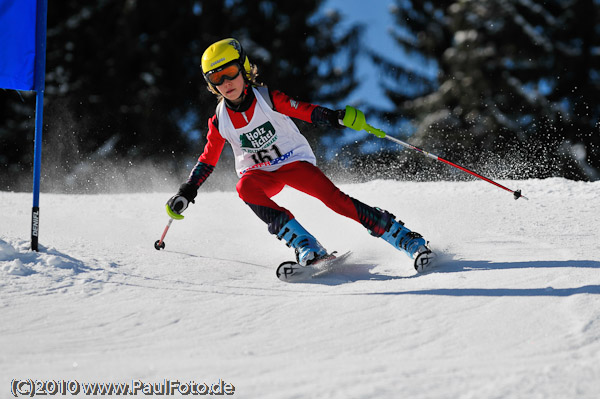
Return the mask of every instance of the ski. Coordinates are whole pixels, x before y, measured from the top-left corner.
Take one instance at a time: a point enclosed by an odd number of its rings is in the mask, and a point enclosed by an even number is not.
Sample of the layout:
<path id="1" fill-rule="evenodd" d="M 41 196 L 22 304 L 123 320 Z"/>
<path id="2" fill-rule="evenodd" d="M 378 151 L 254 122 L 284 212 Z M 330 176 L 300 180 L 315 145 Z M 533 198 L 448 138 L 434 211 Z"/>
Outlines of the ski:
<path id="1" fill-rule="evenodd" d="M 426 247 L 422 247 L 425 249 L 419 251 L 416 256 L 414 260 L 414 266 L 415 270 L 419 273 L 425 273 L 431 270 L 435 266 L 436 254 Z"/>
<path id="2" fill-rule="evenodd" d="M 350 255 L 352 251 L 349 251 L 336 257 L 336 252 L 327 255 L 315 262 L 307 266 L 303 266 L 294 261 L 287 261 L 280 264 L 276 271 L 276 275 L 281 281 L 288 282 L 298 282 L 307 280 L 321 275 L 331 271 L 336 267 L 342 264 Z"/>

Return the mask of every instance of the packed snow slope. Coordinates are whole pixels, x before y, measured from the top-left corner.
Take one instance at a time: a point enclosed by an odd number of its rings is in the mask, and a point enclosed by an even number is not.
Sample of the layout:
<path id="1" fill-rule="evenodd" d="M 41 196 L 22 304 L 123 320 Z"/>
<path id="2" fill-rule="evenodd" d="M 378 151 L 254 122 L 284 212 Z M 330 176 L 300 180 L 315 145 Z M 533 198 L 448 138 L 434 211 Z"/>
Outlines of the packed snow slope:
<path id="1" fill-rule="evenodd" d="M 294 212 L 299 221 L 329 250 L 354 251 L 345 268 L 307 283 L 287 284 L 274 277 L 278 263 L 293 258 L 293 252 L 274 237 L 233 191 L 202 193 L 185 213 L 185 220 L 173 222 L 163 252 L 153 248 L 168 221 L 163 205 L 173 193 L 98 195 L 41 195 L 40 253 L 29 252 L 31 194 L 0 192 L 0 397 L 9 397 L 12 379 L 62 380 L 83 382 L 155 383 L 173 380 L 212 384 L 221 380 L 235 387 L 234 398 L 600 398 L 600 182 L 589 183 L 555 179 L 500 182 L 514 189 L 521 188 L 530 201 L 519 199 L 485 182 L 439 182 L 423 183 L 380 181 L 340 186 L 351 196 L 394 213 L 410 228 L 423 234 L 447 259 L 429 274 L 417 275 L 407 257 L 383 241 L 370 236 L 359 224 L 333 213 L 317 200 L 287 188 L 274 199 Z"/>

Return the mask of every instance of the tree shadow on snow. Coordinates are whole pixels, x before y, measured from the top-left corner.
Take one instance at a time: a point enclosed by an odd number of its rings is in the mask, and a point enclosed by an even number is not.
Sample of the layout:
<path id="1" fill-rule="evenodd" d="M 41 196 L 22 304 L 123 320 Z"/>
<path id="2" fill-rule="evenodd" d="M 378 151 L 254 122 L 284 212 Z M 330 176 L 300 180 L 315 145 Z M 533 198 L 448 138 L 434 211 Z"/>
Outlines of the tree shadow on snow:
<path id="1" fill-rule="evenodd" d="M 395 292 L 375 292 L 363 295 L 421 295 L 467 297 L 471 296 L 476 297 L 564 297 L 580 294 L 600 294 L 600 285 L 588 285 L 584 286 L 571 288 L 563 288 L 557 289 L 552 287 L 540 288 L 526 288 L 522 289 L 514 288 L 463 288 L 435 289 Z"/>
<path id="2" fill-rule="evenodd" d="M 466 260 L 444 259 L 439 266 L 432 271 L 432 273 L 452 273 L 470 271 L 495 270 L 520 269 L 533 268 L 591 268 L 600 269 L 600 261 L 582 260 L 552 261 L 537 261 L 515 262 L 496 262 L 481 260 Z"/>
<path id="3" fill-rule="evenodd" d="M 373 292 L 368 295 L 436 295 L 461 297 L 465 296 L 512 297 L 541 297 L 545 296 L 560 297 L 565 297 L 580 294 L 600 294 L 600 285 L 586 285 L 581 287 L 565 288 L 554 288 L 549 286 L 541 288 L 445 288 L 392 292 Z M 600 269 L 600 262 L 588 260 L 546 261 L 508 262 L 474 261 L 447 259 L 429 273 L 416 275 L 403 278 L 406 279 L 442 273 L 452 273 L 497 270 L 522 269 L 565 268 L 581 268 Z"/>
<path id="4" fill-rule="evenodd" d="M 441 259 L 439 265 L 429 273 L 406 276 L 399 276 L 380 274 L 372 270 L 378 265 L 353 263 L 345 265 L 302 283 L 328 285 L 332 286 L 362 281 L 374 281 L 407 280 L 442 273 L 452 273 L 497 270 L 559 268 L 583 268 L 600 269 L 600 262 L 587 260 L 549 261 L 509 262 L 471 261 L 448 259 Z M 537 288 L 443 288 L 405 291 L 360 293 L 349 295 L 435 295 L 464 297 L 462 296 L 517 297 L 527 297 L 544 296 L 565 297 L 580 294 L 600 294 L 600 285 L 586 285 L 581 287 L 565 288 L 555 288 L 551 287 Z"/>

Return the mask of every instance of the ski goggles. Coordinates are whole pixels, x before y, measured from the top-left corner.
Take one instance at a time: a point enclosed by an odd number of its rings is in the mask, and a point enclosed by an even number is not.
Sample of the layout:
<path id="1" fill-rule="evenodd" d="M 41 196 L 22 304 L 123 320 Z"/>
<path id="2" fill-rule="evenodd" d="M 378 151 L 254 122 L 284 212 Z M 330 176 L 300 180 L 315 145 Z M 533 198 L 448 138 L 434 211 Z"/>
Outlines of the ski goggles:
<path id="1" fill-rule="evenodd" d="M 219 86 L 226 80 L 232 80 L 238 77 L 241 71 L 240 65 L 236 62 L 235 62 L 216 69 L 205 74 L 204 76 L 207 82 L 215 86 Z"/>

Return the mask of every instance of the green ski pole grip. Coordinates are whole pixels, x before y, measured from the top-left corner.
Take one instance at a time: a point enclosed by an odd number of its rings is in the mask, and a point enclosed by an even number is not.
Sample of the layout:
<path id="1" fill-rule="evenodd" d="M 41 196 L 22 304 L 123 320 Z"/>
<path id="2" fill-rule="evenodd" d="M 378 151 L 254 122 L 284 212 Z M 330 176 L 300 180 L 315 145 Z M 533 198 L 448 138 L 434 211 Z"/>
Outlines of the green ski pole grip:
<path id="1" fill-rule="evenodd" d="M 176 213 L 172 210 L 168 204 L 166 204 L 166 211 L 170 218 L 171 217 L 172 219 L 179 220 L 184 219 L 184 216 L 180 214 Z"/>
<path id="2" fill-rule="evenodd" d="M 344 125 L 357 131 L 364 130 L 380 138 L 384 138 L 386 135 L 386 133 L 382 131 L 367 124 L 365 116 L 363 112 L 351 106 L 346 106 L 345 115 L 343 121 Z"/>
<path id="3" fill-rule="evenodd" d="M 344 117 L 343 122 L 345 126 L 355 130 L 359 131 L 364 129 L 366 125 L 366 120 L 363 112 L 351 106 L 347 105 L 346 108 Z"/>

